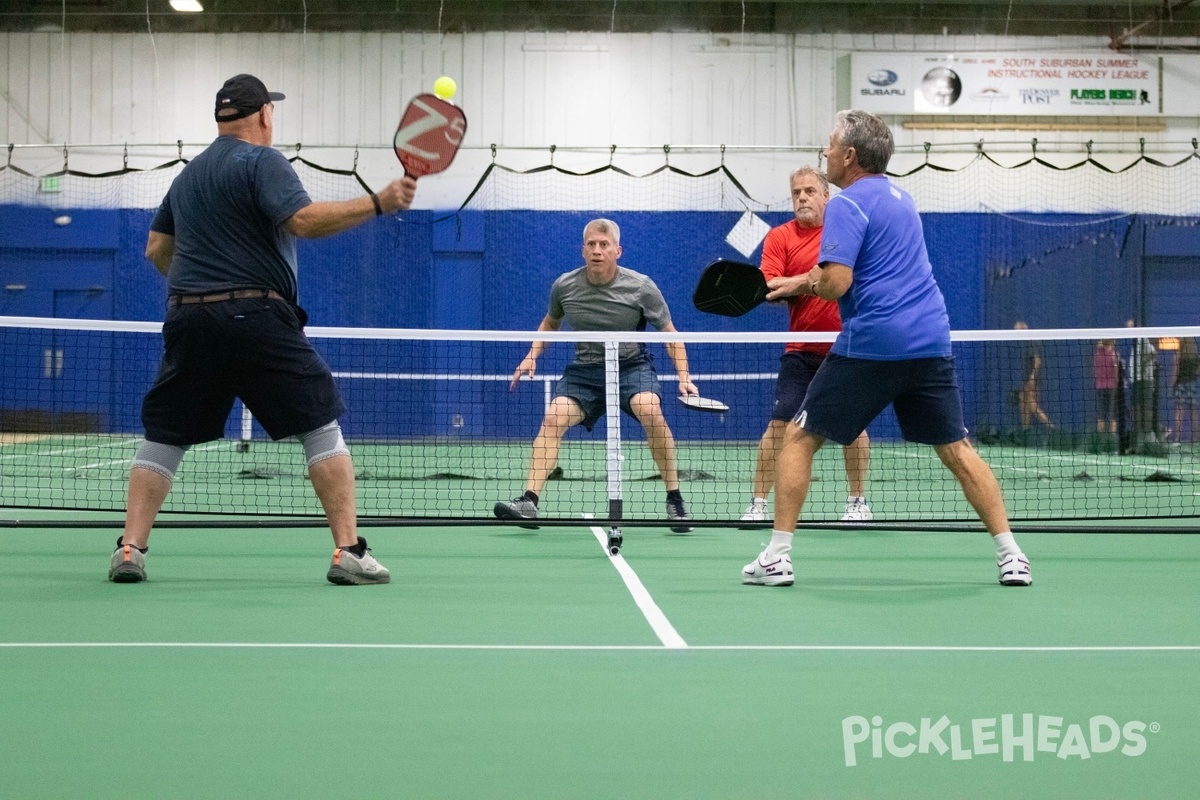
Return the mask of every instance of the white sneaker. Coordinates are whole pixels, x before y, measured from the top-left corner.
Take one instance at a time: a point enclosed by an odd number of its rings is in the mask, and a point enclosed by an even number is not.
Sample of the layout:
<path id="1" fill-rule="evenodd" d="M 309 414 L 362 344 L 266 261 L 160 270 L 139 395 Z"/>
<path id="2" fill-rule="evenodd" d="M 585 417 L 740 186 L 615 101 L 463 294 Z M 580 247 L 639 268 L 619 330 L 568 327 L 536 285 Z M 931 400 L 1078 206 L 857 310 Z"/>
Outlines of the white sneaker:
<path id="1" fill-rule="evenodd" d="M 847 503 L 841 521 L 862 522 L 873 520 L 873 514 L 868 504 L 864 501 L 853 501 Z"/>
<path id="2" fill-rule="evenodd" d="M 761 505 L 752 502 L 746 509 L 740 517 L 740 521 L 747 522 L 763 522 L 769 520 L 765 504 Z"/>
<path id="3" fill-rule="evenodd" d="M 792 563 L 789 552 L 774 556 L 764 550 L 755 561 L 743 567 L 741 575 L 743 584 L 752 585 L 775 586 L 788 586 L 794 584 L 794 575 Z"/>
<path id="4" fill-rule="evenodd" d="M 1030 563 L 1024 554 L 1009 555 L 1002 560 L 998 560 L 999 576 L 999 583 L 1006 586 L 1029 586 L 1032 582 Z"/>

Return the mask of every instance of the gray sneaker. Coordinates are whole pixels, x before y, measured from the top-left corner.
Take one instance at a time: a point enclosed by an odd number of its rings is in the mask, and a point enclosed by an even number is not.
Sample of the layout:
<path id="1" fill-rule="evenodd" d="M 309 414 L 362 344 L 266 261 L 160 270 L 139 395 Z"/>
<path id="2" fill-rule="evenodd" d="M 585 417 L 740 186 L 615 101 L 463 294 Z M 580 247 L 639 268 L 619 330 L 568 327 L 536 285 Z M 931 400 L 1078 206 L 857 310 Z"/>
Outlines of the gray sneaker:
<path id="1" fill-rule="evenodd" d="M 112 555 L 108 576 L 110 581 L 118 583 L 132 583 L 147 581 L 145 569 L 145 552 L 133 546 L 124 544 L 119 536 L 117 546 Z"/>
<path id="2" fill-rule="evenodd" d="M 538 507 L 527 497 L 521 495 L 510 501 L 496 503 L 493 510 L 494 516 L 500 519 L 515 520 L 536 520 L 538 516 Z M 537 529 L 535 525 L 523 525 L 521 527 Z"/>
<path id="3" fill-rule="evenodd" d="M 691 520 L 691 516 L 687 511 L 684 502 L 680 500 L 667 499 L 666 504 L 666 515 L 668 519 L 674 522 L 684 522 Z M 681 525 L 671 525 L 670 530 L 675 533 L 688 533 L 694 530 L 693 526 Z"/>
<path id="4" fill-rule="evenodd" d="M 360 536 L 357 541 L 364 547 L 364 555 L 360 557 L 347 548 L 338 547 L 334 552 L 326 578 L 330 583 L 341 585 L 385 584 L 390 582 L 390 572 L 374 558 L 366 547 L 366 539 Z"/>

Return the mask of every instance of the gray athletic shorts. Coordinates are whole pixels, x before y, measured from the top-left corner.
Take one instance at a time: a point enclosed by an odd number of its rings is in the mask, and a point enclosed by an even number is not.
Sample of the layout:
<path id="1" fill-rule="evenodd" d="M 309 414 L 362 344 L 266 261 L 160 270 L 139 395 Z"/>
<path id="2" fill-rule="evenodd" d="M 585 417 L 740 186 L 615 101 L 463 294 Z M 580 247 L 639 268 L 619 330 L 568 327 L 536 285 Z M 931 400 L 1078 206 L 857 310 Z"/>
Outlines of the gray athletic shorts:
<path id="1" fill-rule="evenodd" d="M 555 397 L 569 397 L 580 406 L 585 416 L 582 423 L 590 432 L 598 419 L 606 412 L 605 381 L 605 365 L 601 363 L 591 364 L 570 364 L 564 370 L 562 378 L 556 386 Z M 648 356 L 634 361 L 620 363 L 620 408 L 632 417 L 630 398 L 645 391 L 661 397 L 660 387 L 652 361 Z"/>

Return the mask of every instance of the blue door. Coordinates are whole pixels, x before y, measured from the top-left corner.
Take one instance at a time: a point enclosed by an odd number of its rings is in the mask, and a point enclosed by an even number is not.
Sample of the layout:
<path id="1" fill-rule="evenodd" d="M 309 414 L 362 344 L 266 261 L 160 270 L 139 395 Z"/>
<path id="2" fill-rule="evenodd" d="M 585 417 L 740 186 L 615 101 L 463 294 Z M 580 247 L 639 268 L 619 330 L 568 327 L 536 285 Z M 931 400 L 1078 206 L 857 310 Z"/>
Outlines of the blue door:
<path id="1" fill-rule="evenodd" d="M 4 378 L 0 383 L 0 407 L 9 426 L 46 432 L 92 430 L 107 431 L 111 414 L 113 333 L 67 331 L 29 327 L 0 328 Z M 14 248 L 0 250 L 0 313 L 6 316 L 112 320 L 113 314 L 112 290 L 114 259 L 113 251 L 66 251 Z"/>

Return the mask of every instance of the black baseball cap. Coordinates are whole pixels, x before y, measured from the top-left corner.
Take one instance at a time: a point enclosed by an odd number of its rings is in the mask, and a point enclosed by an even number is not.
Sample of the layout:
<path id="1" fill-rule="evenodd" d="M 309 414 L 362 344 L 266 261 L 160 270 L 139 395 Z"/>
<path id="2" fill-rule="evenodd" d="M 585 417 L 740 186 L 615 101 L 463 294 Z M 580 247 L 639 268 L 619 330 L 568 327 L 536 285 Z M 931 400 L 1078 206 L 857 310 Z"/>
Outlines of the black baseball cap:
<path id="1" fill-rule="evenodd" d="M 285 94 L 268 91 L 264 83 L 256 77 L 248 74 L 239 74 L 227 80 L 216 95 L 215 118 L 219 122 L 227 122 L 243 118 L 258 112 L 262 107 L 271 102 L 285 99 Z"/>

